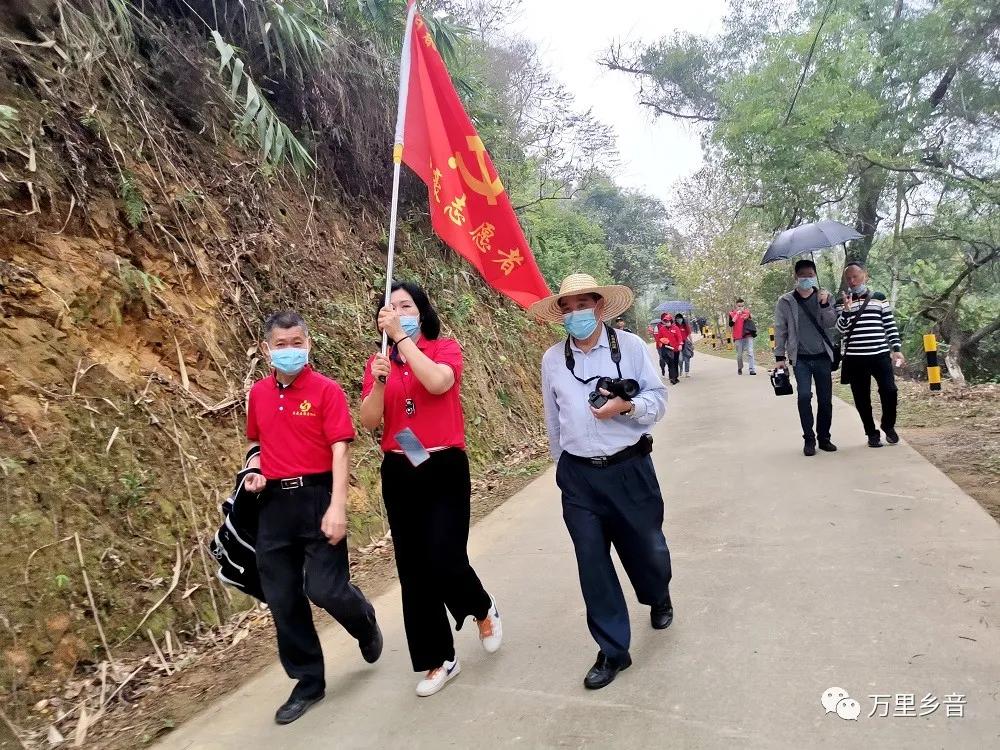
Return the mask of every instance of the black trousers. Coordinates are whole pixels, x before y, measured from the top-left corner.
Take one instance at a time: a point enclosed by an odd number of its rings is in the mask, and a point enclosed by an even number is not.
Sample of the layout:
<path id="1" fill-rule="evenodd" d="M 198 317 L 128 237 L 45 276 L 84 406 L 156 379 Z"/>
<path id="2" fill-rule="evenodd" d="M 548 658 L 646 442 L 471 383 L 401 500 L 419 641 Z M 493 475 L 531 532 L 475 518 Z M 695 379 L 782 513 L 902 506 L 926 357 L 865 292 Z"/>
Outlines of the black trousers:
<path id="1" fill-rule="evenodd" d="M 680 354 L 678 351 L 666 349 L 666 360 L 668 371 L 668 377 L 671 383 L 675 383 L 679 380 L 679 366 Z"/>
<path id="2" fill-rule="evenodd" d="M 888 353 L 874 355 L 860 356 L 844 356 L 843 367 L 847 373 L 855 405 L 864 427 L 866 435 L 870 437 L 878 436 L 879 431 L 874 422 L 871 399 L 871 380 L 874 379 L 878 388 L 882 412 L 880 424 L 882 430 L 894 430 L 897 416 L 898 392 L 895 382 L 891 357 Z"/>
<path id="3" fill-rule="evenodd" d="M 464 451 L 456 448 L 431 453 L 431 458 L 415 468 L 404 455 L 391 453 L 385 455 L 381 469 L 383 496 L 393 539 L 396 564 L 401 587 L 404 624 L 413 670 L 419 672 L 431 670 L 455 658 L 454 640 L 447 613 L 451 613 L 459 630 L 467 616 L 485 619 L 492 602 L 470 563 L 467 552 L 470 521 L 471 484 L 468 459 Z"/>
<path id="4" fill-rule="evenodd" d="M 293 698 L 312 698 L 325 691 L 324 665 L 321 645 L 313 621 L 309 601 L 325 610 L 359 641 L 368 640 L 375 625 L 375 611 L 360 590 L 351 584 L 346 539 L 332 546 L 320 530 L 321 518 L 330 505 L 331 492 L 329 487 L 304 487 L 291 490 L 269 488 L 263 493 L 256 550 L 257 563 L 264 593 L 275 623 L 280 661 L 289 677 L 298 681 L 292 693 Z"/>
<path id="5" fill-rule="evenodd" d="M 605 468 L 594 467 L 577 462 L 564 454 L 558 462 L 556 480 L 562 494 L 563 516 L 574 546 L 590 632 L 604 654 L 612 659 L 620 659 L 628 653 L 630 642 L 629 614 L 623 592 L 611 558 L 610 547 L 614 546 L 640 603 L 651 606 L 663 603 L 668 596 L 671 573 L 670 555 L 662 529 L 664 510 L 663 500 L 650 455 L 639 456 Z"/>
<path id="6" fill-rule="evenodd" d="M 831 439 L 832 409 L 832 363 L 829 357 L 824 354 L 816 356 L 799 356 L 794 365 L 798 399 L 797 403 L 804 440 L 811 442 L 816 440 L 827 441 Z M 812 382 L 815 381 L 817 408 L 814 433 L 814 420 L 812 408 Z"/>

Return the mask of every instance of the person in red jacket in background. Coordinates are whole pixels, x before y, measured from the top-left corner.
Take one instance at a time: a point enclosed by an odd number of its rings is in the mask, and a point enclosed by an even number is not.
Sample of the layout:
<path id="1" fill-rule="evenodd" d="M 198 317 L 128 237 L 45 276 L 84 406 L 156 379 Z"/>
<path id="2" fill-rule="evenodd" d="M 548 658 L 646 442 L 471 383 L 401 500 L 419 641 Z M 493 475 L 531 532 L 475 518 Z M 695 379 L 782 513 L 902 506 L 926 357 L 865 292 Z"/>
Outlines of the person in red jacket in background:
<path id="1" fill-rule="evenodd" d="M 656 330 L 655 336 L 660 355 L 661 374 L 665 365 L 669 376 L 669 382 L 676 385 L 679 381 L 678 376 L 678 368 L 680 352 L 683 345 L 683 334 L 670 313 L 662 313 L 661 321 Z"/>
<path id="2" fill-rule="evenodd" d="M 679 358 L 678 377 L 683 373 L 686 377 L 690 377 L 690 362 L 693 355 L 693 342 L 690 338 L 692 333 L 691 327 L 682 314 L 678 314 L 675 319 L 676 324 L 681 333 L 681 341 L 682 345 L 679 354 Z"/>

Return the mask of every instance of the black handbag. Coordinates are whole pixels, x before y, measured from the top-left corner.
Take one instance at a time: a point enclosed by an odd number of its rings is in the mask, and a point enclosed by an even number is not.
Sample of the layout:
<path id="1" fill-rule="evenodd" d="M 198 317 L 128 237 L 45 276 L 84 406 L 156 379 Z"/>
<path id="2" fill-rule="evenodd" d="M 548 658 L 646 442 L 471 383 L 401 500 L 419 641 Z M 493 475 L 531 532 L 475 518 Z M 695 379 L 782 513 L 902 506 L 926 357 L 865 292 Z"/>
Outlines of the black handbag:
<path id="1" fill-rule="evenodd" d="M 744 322 L 742 332 L 744 337 L 748 336 L 755 337 L 759 334 L 755 322 L 751 318 L 747 318 Z"/>
<path id="2" fill-rule="evenodd" d="M 840 346 L 834 346 L 827 334 L 818 321 L 813 315 L 810 309 L 806 307 L 803 299 L 796 292 L 794 296 L 797 302 L 800 306 L 800 310 L 804 312 L 821 336 L 824 342 L 831 350 L 833 357 L 831 367 L 831 371 L 836 371 L 840 366 L 842 357 Z"/>
<path id="3" fill-rule="evenodd" d="M 787 368 L 781 368 L 771 372 L 770 380 L 776 396 L 789 395 L 793 394 L 793 388 L 787 372 Z"/>

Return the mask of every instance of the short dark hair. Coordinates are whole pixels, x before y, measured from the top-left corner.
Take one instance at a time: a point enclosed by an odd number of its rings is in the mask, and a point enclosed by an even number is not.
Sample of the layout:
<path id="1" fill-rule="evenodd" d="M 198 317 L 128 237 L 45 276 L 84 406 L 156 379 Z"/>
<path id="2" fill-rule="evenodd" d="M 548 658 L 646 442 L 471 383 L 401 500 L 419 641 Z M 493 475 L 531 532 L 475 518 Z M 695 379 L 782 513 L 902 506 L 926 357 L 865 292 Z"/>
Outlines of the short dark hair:
<path id="1" fill-rule="evenodd" d="M 734 301 L 738 304 L 746 303 L 744 302 L 746 301 L 742 298 L 738 298 Z"/>
<path id="2" fill-rule="evenodd" d="M 846 264 L 845 268 L 852 266 L 858 267 L 860 270 L 865 271 L 867 270 L 865 264 L 861 261 L 856 260 L 852 260 Z"/>
<path id="3" fill-rule="evenodd" d="M 796 275 L 803 269 L 810 268 L 815 272 L 817 269 L 816 264 L 812 260 L 808 259 L 801 259 L 796 262 L 794 267 L 794 271 Z"/>
<path id="4" fill-rule="evenodd" d="M 283 310 L 271 314 L 265 321 L 263 328 L 263 339 L 268 339 L 275 328 L 282 329 L 289 329 L 300 326 L 308 337 L 308 325 L 302 316 L 297 312 L 293 310 Z"/>
<path id="5" fill-rule="evenodd" d="M 440 319 L 423 288 L 415 283 L 407 281 L 392 281 L 391 292 L 402 289 L 410 295 L 418 309 L 420 317 L 420 327 L 422 335 L 427 339 L 431 340 L 439 338 L 441 326 Z M 384 305 L 384 301 L 381 297 L 376 304 L 376 321 L 379 312 Z"/>

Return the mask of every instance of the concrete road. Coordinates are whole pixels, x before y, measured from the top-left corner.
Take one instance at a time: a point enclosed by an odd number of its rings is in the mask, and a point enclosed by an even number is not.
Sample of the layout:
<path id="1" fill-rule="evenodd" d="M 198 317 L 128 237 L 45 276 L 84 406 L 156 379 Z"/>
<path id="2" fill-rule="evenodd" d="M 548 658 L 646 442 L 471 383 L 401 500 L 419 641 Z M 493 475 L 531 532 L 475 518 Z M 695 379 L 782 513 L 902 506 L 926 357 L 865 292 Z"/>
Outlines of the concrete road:
<path id="1" fill-rule="evenodd" d="M 456 637 L 464 672 L 439 695 L 417 699 L 405 647 L 397 587 L 375 601 L 386 639 L 386 652 L 378 665 L 365 666 L 353 642 L 336 625 L 326 631 L 328 697 L 296 724 L 277 728 L 271 717 L 291 686 L 277 665 L 161 741 L 162 750 L 244 750 L 248 748 L 562 748 L 1000 748 L 1000 528 L 975 502 L 905 444 L 874 450 L 863 446 L 864 434 L 851 406 L 835 403 L 834 435 L 840 452 L 803 457 L 794 399 L 774 397 L 765 374 L 737 377 L 733 362 L 698 354 L 692 377 L 671 388 L 667 417 L 656 429 L 655 459 L 666 500 L 666 535 L 673 554 L 675 622 L 668 631 L 653 631 L 631 592 L 634 666 L 603 691 L 588 692 L 581 681 L 597 653 L 586 628 L 574 561 L 551 469 L 473 529 L 470 551 L 476 568 L 499 604 L 506 634 L 502 650 L 491 657 L 482 652 L 471 626 Z M 820 697 L 831 687 L 843 688 L 859 705 L 857 722 L 824 711 Z"/>

